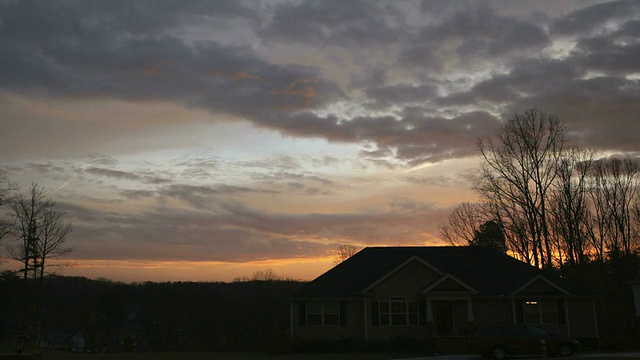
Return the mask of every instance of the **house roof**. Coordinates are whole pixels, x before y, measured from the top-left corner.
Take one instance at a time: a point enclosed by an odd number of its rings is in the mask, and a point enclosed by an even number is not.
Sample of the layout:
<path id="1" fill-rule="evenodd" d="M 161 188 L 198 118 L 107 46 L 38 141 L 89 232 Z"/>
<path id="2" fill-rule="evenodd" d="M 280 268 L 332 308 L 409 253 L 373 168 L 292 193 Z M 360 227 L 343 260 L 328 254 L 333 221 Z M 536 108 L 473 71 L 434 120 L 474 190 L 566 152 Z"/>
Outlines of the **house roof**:
<path id="1" fill-rule="evenodd" d="M 360 296 L 374 285 L 400 268 L 413 258 L 425 263 L 438 272 L 462 282 L 476 291 L 480 296 L 508 296 L 513 294 L 536 278 L 542 276 L 564 290 L 564 294 L 579 295 L 587 295 L 561 279 L 543 274 L 541 270 L 490 248 L 478 247 L 367 247 L 309 283 L 292 295 L 293 298 L 350 298 Z"/>

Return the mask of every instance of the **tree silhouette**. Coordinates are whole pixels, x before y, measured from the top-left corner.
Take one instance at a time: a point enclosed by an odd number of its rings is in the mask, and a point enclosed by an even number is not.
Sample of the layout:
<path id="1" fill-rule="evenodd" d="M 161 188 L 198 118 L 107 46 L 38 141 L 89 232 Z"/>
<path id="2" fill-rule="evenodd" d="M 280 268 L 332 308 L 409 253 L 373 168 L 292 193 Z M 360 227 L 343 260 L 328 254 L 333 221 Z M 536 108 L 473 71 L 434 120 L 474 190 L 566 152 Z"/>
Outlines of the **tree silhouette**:
<path id="1" fill-rule="evenodd" d="M 340 245 L 336 248 L 335 253 L 334 264 L 337 265 L 341 263 L 357 253 L 359 250 L 359 248 L 355 246 L 351 245 Z"/>
<path id="2" fill-rule="evenodd" d="M 469 245 L 474 246 L 490 247 L 504 253 L 506 252 L 506 240 L 503 226 L 496 220 L 489 220 L 480 225 L 479 229 L 475 231 L 474 236 Z"/>

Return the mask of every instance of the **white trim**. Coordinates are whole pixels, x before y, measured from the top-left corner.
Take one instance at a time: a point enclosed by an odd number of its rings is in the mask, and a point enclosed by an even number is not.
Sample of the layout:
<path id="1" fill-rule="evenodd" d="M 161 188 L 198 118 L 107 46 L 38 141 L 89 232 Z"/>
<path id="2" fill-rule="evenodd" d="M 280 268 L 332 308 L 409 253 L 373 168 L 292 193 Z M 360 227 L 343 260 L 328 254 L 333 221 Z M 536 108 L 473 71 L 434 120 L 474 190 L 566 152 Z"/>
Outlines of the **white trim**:
<path id="1" fill-rule="evenodd" d="M 568 302 L 569 299 L 563 299 L 565 315 L 565 323 L 567 328 L 568 336 L 570 337 L 572 336 L 571 333 L 570 318 Z"/>
<path id="2" fill-rule="evenodd" d="M 447 274 L 442 277 L 426 287 L 425 289 L 420 292 L 423 294 L 425 294 L 429 292 L 443 282 L 448 279 L 450 279 L 454 281 L 462 286 L 468 290 L 468 292 L 474 293 L 478 293 L 478 291 L 472 287 L 468 285 L 456 277 L 450 274 Z M 456 292 L 460 293 L 461 291 L 452 291 L 449 293 L 456 293 Z M 466 293 L 465 290 L 461 292 Z M 445 292 L 448 293 L 450 292 Z"/>
<path id="3" fill-rule="evenodd" d="M 417 260 L 418 261 L 440 275 L 443 275 L 444 273 L 430 264 L 421 258 L 417 256 L 412 256 L 404 262 L 379 279 L 358 293 L 360 294 L 364 294 L 376 286 L 407 265 L 413 261 Z"/>
<path id="4" fill-rule="evenodd" d="M 541 280 L 545 282 L 561 292 L 566 295 L 571 295 L 570 293 L 561 287 L 540 274 L 536 276 L 512 293 L 511 296 L 515 296 L 533 283 L 538 280 Z"/>

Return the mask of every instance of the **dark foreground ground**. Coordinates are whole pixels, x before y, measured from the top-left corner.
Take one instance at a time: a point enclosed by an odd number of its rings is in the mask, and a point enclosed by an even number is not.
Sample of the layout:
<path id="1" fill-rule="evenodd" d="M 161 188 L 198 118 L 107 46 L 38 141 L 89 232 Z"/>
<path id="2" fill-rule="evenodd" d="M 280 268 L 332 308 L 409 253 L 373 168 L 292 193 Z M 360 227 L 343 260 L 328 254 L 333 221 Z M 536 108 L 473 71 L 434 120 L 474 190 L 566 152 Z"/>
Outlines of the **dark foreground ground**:
<path id="1" fill-rule="evenodd" d="M 387 360 L 391 359 L 422 360 L 462 360 L 483 359 L 479 356 L 469 355 L 452 355 L 428 357 L 413 353 L 335 353 L 279 355 L 247 352 L 243 353 L 230 352 L 202 353 L 118 353 L 97 354 L 58 352 L 44 352 L 42 358 L 44 360 L 218 360 L 334 360 Z M 568 358 L 553 357 L 550 359 L 568 359 L 611 360 L 640 359 L 640 352 L 634 353 L 615 353 L 603 354 L 589 353 L 577 354 Z M 517 357 L 517 359 L 530 360 L 538 360 L 538 357 Z M 23 357 L 17 358 L 12 356 L 7 359 L 21 359 L 28 360 L 28 353 Z M 0 355 L 0 360 L 4 357 Z"/>

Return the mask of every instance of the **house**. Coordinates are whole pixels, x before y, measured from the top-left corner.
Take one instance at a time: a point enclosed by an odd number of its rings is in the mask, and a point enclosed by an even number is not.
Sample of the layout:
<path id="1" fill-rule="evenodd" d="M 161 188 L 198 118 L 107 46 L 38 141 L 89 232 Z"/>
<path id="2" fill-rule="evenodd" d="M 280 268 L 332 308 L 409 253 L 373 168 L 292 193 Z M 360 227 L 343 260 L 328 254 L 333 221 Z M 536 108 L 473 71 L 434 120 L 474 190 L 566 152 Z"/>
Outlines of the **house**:
<path id="1" fill-rule="evenodd" d="M 472 331 L 484 325 L 512 323 L 537 324 L 552 331 L 579 338 L 598 338 L 594 296 L 576 288 L 562 279 L 547 275 L 538 269 L 493 249 L 480 247 L 368 247 L 304 286 L 289 298 L 291 315 L 290 334 L 292 338 L 304 340 L 334 340 L 351 339 L 355 341 L 387 340 L 406 337 L 421 340 L 430 340 L 435 343 L 459 340 L 461 345 Z"/>

